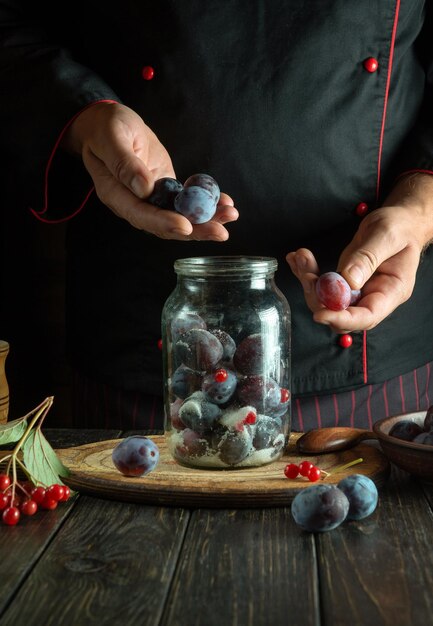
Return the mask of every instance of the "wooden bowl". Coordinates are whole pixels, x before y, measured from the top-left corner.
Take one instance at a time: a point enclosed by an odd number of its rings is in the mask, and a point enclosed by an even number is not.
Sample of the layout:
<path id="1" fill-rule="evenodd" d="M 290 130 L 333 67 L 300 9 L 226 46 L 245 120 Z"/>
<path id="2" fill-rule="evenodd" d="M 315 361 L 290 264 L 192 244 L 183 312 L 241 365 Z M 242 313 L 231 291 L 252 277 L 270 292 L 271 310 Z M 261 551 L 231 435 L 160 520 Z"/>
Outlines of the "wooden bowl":
<path id="1" fill-rule="evenodd" d="M 407 419 L 411 420 L 423 427 L 426 411 L 422 411 L 397 415 L 381 419 L 373 424 L 373 430 L 379 440 L 380 446 L 391 462 L 402 469 L 425 481 L 433 483 L 433 445 L 429 445 L 402 440 L 388 434 L 393 425 L 402 420 Z"/>

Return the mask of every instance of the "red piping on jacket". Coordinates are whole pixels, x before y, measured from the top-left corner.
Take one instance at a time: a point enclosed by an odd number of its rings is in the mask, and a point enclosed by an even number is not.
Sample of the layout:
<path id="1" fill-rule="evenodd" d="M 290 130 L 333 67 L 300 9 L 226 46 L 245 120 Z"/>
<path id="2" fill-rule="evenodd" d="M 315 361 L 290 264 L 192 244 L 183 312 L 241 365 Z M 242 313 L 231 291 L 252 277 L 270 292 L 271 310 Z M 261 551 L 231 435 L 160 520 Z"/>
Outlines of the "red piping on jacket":
<path id="1" fill-rule="evenodd" d="M 66 131 L 75 119 L 86 109 L 96 104 L 104 102 L 107 103 L 118 103 L 114 100 L 105 99 L 101 99 L 90 103 L 74 115 L 67 123 L 60 133 L 56 141 L 47 163 L 44 179 L 44 207 L 39 211 L 29 208 L 32 214 L 39 220 L 45 223 L 55 224 L 67 221 L 79 213 L 85 205 L 94 190 L 94 187 L 91 188 L 78 208 L 69 215 L 65 217 L 55 220 L 42 217 L 48 211 L 48 179 L 51 166 L 61 141 Z"/>
<path id="2" fill-rule="evenodd" d="M 398 24 L 400 5 L 400 0 L 396 0 L 393 26 L 392 30 L 389 55 L 388 71 L 386 83 L 381 129 L 380 133 L 377 172 L 376 197 L 377 202 L 379 199 L 380 193 L 381 171 L 381 165 L 386 118 L 393 61 L 395 42 Z M 363 373 L 363 379 L 365 385 L 368 381 L 368 371 L 367 348 L 367 331 L 363 330 L 363 355 L 362 359 Z"/>

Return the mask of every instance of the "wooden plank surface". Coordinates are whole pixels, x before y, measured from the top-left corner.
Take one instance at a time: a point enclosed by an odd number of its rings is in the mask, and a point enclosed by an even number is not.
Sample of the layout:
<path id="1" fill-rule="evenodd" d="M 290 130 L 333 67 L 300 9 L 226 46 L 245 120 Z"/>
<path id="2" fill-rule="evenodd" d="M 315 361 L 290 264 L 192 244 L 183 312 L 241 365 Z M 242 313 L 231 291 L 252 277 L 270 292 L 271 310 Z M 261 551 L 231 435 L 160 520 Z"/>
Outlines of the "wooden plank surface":
<path id="1" fill-rule="evenodd" d="M 187 526 L 189 513 L 182 509 L 166 509 L 92 499 L 82 496 L 80 503 L 24 582 L 13 603 L 1 619 L 2 626 L 15 626 L 19 624 L 52 626 L 125 625 L 158 625 Z"/>
<path id="2" fill-rule="evenodd" d="M 70 513 L 75 504 L 75 498 L 65 503 L 60 504 L 55 511 L 42 511 L 33 517 L 22 516 L 19 524 L 14 527 L 7 527 L 2 524 L 0 528 L 0 617 L 27 576 L 38 561 L 46 548 Z M 18 621 L 17 624 L 24 623 Z"/>
<path id="3" fill-rule="evenodd" d="M 298 463 L 304 458 L 297 453 L 295 445 L 298 434 L 292 436 L 287 451 L 281 459 L 261 467 L 223 470 L 190 468 L 179 464 L 171 457 L 163 436 L 152 436 L 160 451 L 160 458 L 157 466 L 151 473 L 139 478 L 123 476 L 113 465 L 111 454 L 119 440 L 109 440 L 76 447 L 58 450 L 59 457 L 72 473 L 65 481 L 71 488 L 84 493 L 117 500 L 179 506 L 224 508 L 228 507 L 243 508 L 277 506 L 287 506 L 297 493 L 312 484 L 302 476 L 292 480 L 285 478 L 284 466 L 290 462 Z M 379 485 L 384 484 L 389 474 L 389 462 L 385 455 L 375 446 L 362 443 L 349 450 L 308 457 L 310 461 L 316 464 L 322 469 L 329 471 L 359 458 L 364 460 L 360 464 L 338 472 L 326 478 L 326 482 L 335 483 L 355 471 L 369 476 Z"/>
<path id="4" fill-rule="evenodd" d="M 0 622 L 2 626 L 25 624 L 29 626 L 151 625 L 156 626 L 254 626 L 288 624 L 299 626 L 383 626 L 426 626 L 433 616 L 433 513 L 433 489 L 431 485 L 423 485 L 394 467 L 391 478 L 380 486 L 378 509 L 368 519 L 358 522 L 345 522 L 335 530 L 315 535 L 302 531 L 293 521 L 289 507 L 245 508 L 198 508 L 193 511 L 91 498 L 83 495 L 51 512 L 27 519 L 14 528 L 4 527 L 0 535 Z M 82 440 L 78 432 L 64 432 L 49 439 L 74 446 Z"/>
<path id="5" fill-rule="evenodd" d="M 212 510 L 206 509 L 194 511 L 180 557 L 166 609 L 160 626 L 265 626 L 278 625 L 319 626 L 319 593 L 315 555 L 314 535 L 304 533 L 298 533 L 288 508 L 246 510 Z"/>

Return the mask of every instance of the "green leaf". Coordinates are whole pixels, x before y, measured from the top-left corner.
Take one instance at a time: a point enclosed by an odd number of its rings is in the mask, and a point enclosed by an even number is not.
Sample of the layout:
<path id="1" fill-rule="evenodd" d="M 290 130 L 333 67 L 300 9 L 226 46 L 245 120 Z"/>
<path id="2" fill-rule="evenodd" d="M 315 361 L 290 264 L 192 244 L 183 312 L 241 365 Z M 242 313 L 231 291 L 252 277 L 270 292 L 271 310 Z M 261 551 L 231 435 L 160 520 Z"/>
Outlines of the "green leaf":
<path id="1" fill-rule="evenodd" d="M 61 462 L 53 449 L 42 433 L 40 429 L 35 429 L 30 432 L 23 445 L 23 458 L 25 466 L 32 476 L 33 479 L 44 484 L 46 487 L 56 483 L 63 484 L 60 477 L 64 477 L 69 475 L 69 471 Z"/>
<path id="2" fill-rule="evenodd" d="M 20 418 L 15 420 L 7 422 L 4 424 L 0 425 L 0 445 L 18 442 L 24 433 L 27 427 L 27 422 L 24 418 Z"/>

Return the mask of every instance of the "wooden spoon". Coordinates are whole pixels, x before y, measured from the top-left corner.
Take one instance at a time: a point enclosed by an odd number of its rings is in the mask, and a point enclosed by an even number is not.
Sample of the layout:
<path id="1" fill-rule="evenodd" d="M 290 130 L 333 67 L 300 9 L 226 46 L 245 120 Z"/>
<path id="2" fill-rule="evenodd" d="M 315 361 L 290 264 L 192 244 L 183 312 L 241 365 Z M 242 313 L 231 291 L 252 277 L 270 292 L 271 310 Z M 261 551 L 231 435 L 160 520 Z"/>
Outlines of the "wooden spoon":
<path id="1" fill-rule="evenodd" d="M 373 431 L 366 429 L 343 427 L 329 427 L 309 430 L 297 440 L 296 446 L 298 451 L 304 454 L 319 454 L 352 448 L 365 439 L 378 439 Z"/>

